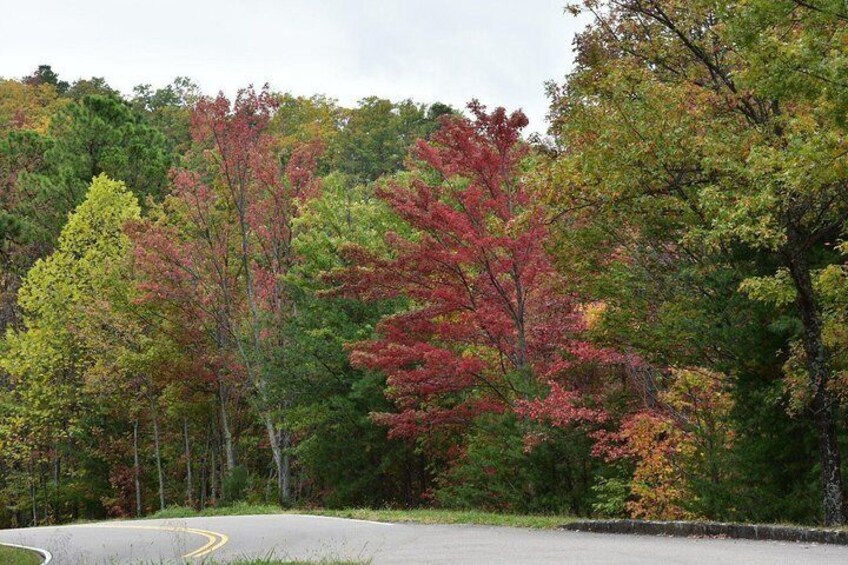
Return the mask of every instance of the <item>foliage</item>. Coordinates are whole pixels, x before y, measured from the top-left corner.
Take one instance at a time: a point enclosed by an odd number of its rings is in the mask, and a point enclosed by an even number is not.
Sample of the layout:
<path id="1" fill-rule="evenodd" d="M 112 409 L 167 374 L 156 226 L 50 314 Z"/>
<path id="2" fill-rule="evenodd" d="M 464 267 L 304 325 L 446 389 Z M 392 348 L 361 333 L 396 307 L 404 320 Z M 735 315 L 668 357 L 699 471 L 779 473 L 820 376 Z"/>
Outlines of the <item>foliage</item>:
<path id="1" fill-rule="evenodd" d="M 538 445 L 528 445 L 525 426 L 513 414 L 483 416 L 477 419 L 473 430 L 469 432 L 465 450 L 452 467 L 437 480 L 433 499 L 439 507 L 493 512 L 568 515 L 587 515 L 591 510 L 589 503 L 592 476 L 598 471 L 596 463 L 589 460 L 591 444 L 585 434 L 572 430 L 547 431 L 545 442 Z"/>
<path id="2" fill-rule="evenodd" d="M 324 179 L 321 194 L 307 203 L 296 223 L 297 236 L 293 244 L 300 261 L 290 273 L 287 281 L 296 301 L 297 315 L 288 332 L 292 375 L 296 383 L 296 405 L 287 418 L 299 438 L 294 453 L 307 476 L 311 478 L 310 490 L 321 494 L 322 503 L 331 507 L 393 503 L 414 504 L 416 486 L 426 474 L 409 444 L 388 441 L 384 427 L 375 424 L 368 414 L 389 410 L 390 406 L 384 395 L 385 379 L 380 375 L 355 369 L 349 362 L 346 344 L 369 337 L 380 316 L 393 312 L 396 307 L 391 301 L 369 305 L 343 298 L 330 298 L 323 294 L 329 287 L 322 274 L 344 266 L 343 247 L 354 242 L 382 254 L 387 251 L 380 236 L 390 229 L 404 229 L 399 221 L 365 184 L 350 187 L 350 179 L 336 172 Z"/>
<path id="3" fill-rule="evenodd" d="M 357 108 L 349 112 L 344 121 L 344 126 L 334 138 L 329 150 L 332 160 L 332 168 L 348 175 L 356 182 L 368 182 L 401 169 L 407 153 L 418 138 L 424 138 L 437 129 L 439 116 L 451 113 L 450 108 L 438 103 L 428 109 L 409 100 L 397 103 L 375 97 L 362 99 Z"/>
<path id="4" fill-rule="evenodd" d="M 171 506 L 153 513 L 150 517 L 154 519 L 164 519 L 185 518 L 199 516 L 224 516 L 277 514 L 285 511 L 282 507 L 271 505 L 261 505 L 251 504 L 244 502 L 235 502 L 235 503 L 214 507 L 210 507 L 199 511 L 191 507 L 179 506 Z"/>
<path id="5" fill-rule="evenodd" d="M 228 562 L 237 565 L 368 565 L 371 561 L 351 561 L 326 558 L 319 561 L 294 561 L 275 559 L 272 557 L 261 557 L 253 559 L 240 559 Z"/>
<path id="6" fill-rule="evenodd" d="M 53 84 L 29 84 L 11 80 L 0 80 L 0 134 L 5 135 L 11 131 L 24 129 L 45 133 L 50 125 L 50 118 L 58 110 L 68 102 L 60 98 Z"/>
<path id="7" fill-rule="evenodd" d="M 546 529 L 555 529 L 574 520 L 572 516 L 564 515 L 541 514 L 535 515 L 485 512 L 477 510 L 418 509 L 410 510 L 384 509 L 354 508 L 338 510 L 304 510 L 309 514 L 322 515 L 356 519 L 404 523 L 439 524 L 465 524 L 505 526 Z"/>
<path id="8" fill-rule="evenodd" d="M 798 362 L 811 393 L 807 411 L 820 443 L 819 462 L 822 478 L 822 513 L 827 524 L 844 520 L 837 401 L 831 390 L 834 360 L 822 332 L 823 302 L 815 284 L 819 272 L 838 260 L 832 249 L 841 236 L 848 203 L 845 199 L 839 100 L 828 77 L 843 66 L 842 58 L 812 53 L 846 33 L 837 12 L 790 1 L 769 3 L 682 2 L 670 1 L 582 2 L 594 21 L 577 39 L 577 67 L 563 87 L 553 86 L 555 129 L 563 152 L 553 170 L 558 181 L 548 186 L 572 186 L 567 192 L 549 192 L 549 201 L 564 219 L 563 240 L 585 223 L 596 246 L 595 267 L 602 269 L 603 290 L 614 300 L 609 307 L 612 337 L 627 325 L 624 338 L 663 363 L 706 366 L 744 380 L 757 380 L 782 347 L 802 352 Z M 735 351 L 751 332 L 732 333 L 733 321 L 759 318 L 774 331 L 774 338 L 748 350 L 776 352 L 759 367 Z M 766 298 L 772 308 L 743 303 L 738 292 L 740 285 L 752 298 Z M 657 294 L 641 308 L 626 304 L 646 292 Z M 719 339 L 699 339 L 699 324 Z M 777 322 L 781 315 L 793 319 L 793 326 Z M 622 286 L 610 287 L 611 273 Z"/>
<path id="9" fill-rule="evenodd" d="M 123 233 L 124 223 L 139 216 L 140 210 L 135 198 L 122 184 L 101 176 L 94 180 L 85 201 L 70 215 L 53 254 L 37 262 L 27 275 L 19 294 L 19 302 L 24 315 L 24 328 L 7 334 L 1 365 L 13 383 L 0 424 L 0 444 L 17 446 L 15 450 L 4 454 L 5 465 L 34 489 L 39 473 L 51 465 L 86 463 L 92 434 L 98 435 L 107 431 L 96 427 L 100 414 L 83 377 L 86 368 L 92 366 L 91 352 L 75 330 L 85 324 L 84 311 L 105 293 L 129 248 L 129 241 Z M 88 489 L 83 486 L 82 500 L 74 500 L 77 481 L 86 481 L 85 473 L 63 485 L 54 477 L 55 493 L 46 504 L 42 519 L 59 520 L 78 511 L 79 507 L 98 495 L 100 487 Z M 33 522 L 38 520 L 37 510 L 33 508 Z M 12 492 L 12 498 L 27 499 Z M 9 486 L 17 489 L 15 479 Z"/>
<path id="10" fill-rule="evenodd" d="M 519 142 L 519 130 L 528 123 L 521 112 L 508 116 L 502 108 L 488 115 L 478 103 L 469 105 L 477 120 L 448 119 L 429 145 L 421 142 L 417 153 L 441 182 L 429 185 L 425 177 L 411 179 L 409 187 L 396 183 L 378 190 L 378 195 L 416 231 L 413 239 L 389 232 L 386 239 L 395 256 L 383 259 L 361 248 L 350 247 L 348 255 L 356 265 L 339 276 L 342 292 L 367 299 L 407 298 L 415 304 L 411 310 L 383 320 L 378 329 L 378 339 L 357 344 L 351 358 L 355 365 L 387 373 L 390 393 L 402 411 L 380 416 L 396 437 L 414 437 L 440 429 L 462 429 L 480 413 L 498 413 L 513 407 L 516 401 L 534 398 L 538 385 L 535 379 L 554 380 L 574 362 L 597 361 L 604 355 L 570 336 L 583 327 L 571 297 L 552 293 L 558 282 L 542 245 L 545 228 L 520 175 L 520 164 L 528 149 Z"/>
<path id="11" fill-rule="evenodd" d="M 842 1 L 584 0 L 570 10 L 585 13 L 587 25 L 575 40 L 575 66 L 560 84 L 549 84 L 551 137 L 523 139 L 526 116 L 471 103 L 464 114 L 444 105 L 366 97 L 350 109 L 331 98 L 252 89 L 210 97 L 186 76 L 164 86 L 140 85 L 126 98 L 101 77 L 63 81 L 48 64 L 20 80 L 0 80 L 0 427 L 0 526 L 44 524 L 82 518 L 276 512 L 282 507 L 331 508 L 313 513 L 375 519 L 554 527 L 564 515 L 844 523 L 844 465 L 848 387 L 848 272 L 845 255 L 848 94 L 845 83 L 848 18 Z M 392 510 L 331 510 L 362 506 Z"/>
<path id="12" fill-rule="evenodd" d="M 41 64 L 34 70 L 32 74 L 22 79 L 23 83 L 31 86 L 50 85 L 60 94 L 64 94 L 68 90 L 69 86 L 68 82 L 60 80 L 58 75 L 49 64 Z"/>

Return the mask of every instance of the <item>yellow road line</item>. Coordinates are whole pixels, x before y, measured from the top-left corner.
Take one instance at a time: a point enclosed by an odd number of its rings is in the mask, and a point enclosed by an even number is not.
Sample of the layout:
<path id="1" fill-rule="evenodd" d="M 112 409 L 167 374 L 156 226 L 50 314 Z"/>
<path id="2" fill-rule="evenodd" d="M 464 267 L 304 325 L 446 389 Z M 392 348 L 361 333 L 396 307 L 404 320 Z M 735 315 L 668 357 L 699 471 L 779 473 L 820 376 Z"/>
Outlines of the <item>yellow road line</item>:
<path id="1" fill-rule="evenodd" d="M 132 525 L 130 524 L 94 524 L 86 526 L 88 527 L 116 528 L 129 529 L 139 529 L 183 533 L 190 533 L 204 537 L 208 540 L 206 544 L 182 556 L 185 559 L 203 557 L 225 545 L 229 539 L 227 535 L 221 533 L 193 528 L 172 526 Z"/>
<path id="2" fill-rule="evenodd" d="M 189 529 L 193 533 L 207 535 L 213 538 L 204 546 L 190 553 L 183 556 L 185 558 L 195 558 L 204 556 L 218 549 L 227 543 L 229 539 L 227 535 L 220 533 L 205 530 L 193 529 Z"/>

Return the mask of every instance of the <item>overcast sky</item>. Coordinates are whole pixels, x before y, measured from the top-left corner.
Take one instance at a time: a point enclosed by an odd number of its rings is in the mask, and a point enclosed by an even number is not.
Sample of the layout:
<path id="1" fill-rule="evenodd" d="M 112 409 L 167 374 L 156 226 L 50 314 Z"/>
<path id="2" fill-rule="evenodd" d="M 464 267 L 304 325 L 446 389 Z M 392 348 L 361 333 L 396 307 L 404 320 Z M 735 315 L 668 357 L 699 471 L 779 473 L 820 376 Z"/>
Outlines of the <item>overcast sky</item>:
<path id="1" fill-rule="evenodd" d="M 209 94 L 222 89 L 231 95 L 239 86 L 269 82 L 274 89 L 306 95 L 322 92 L 348 106 L 369 95 L 426 102 L 441 101 L 461 108 L 472 96 L 491 106 L 522 107 L 531 119 L 531 131 L 544 131 L 546 105 L 543 82 L 552 79 L 560 80 L 571 67 L 571 40 L 582 24 L 562 11 L 566 0 L 52 0 L 17 0 L 0 17 L 0 77 L 20 77 L 30 73 L 40 63 L 50 63 L 63 80 L 101 76 L 126 94 L 139 82 L 160 86 L 179 76 L 190 76 Z"/>

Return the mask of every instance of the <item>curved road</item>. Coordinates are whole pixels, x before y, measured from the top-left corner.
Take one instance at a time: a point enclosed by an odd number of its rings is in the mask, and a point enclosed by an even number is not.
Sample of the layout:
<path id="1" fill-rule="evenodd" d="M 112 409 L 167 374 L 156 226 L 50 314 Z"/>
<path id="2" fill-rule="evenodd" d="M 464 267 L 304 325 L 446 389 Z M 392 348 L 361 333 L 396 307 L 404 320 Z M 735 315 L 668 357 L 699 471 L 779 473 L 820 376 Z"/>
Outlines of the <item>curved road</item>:
<path id="1" fill-rule="evenodd" d="M 239 557 L 268 557 L 313 560 L 332 558 L 369 561 L 375 565 L 400 563 L 407 565 L 439 563 L 613 565 L 662 564 L 711 565 L 715 564 L 768 565 L 786 564 L 845 565 L 848 561 L 848 547 L 776 542 L 613 535 L 481 526 L 444 526 L 382 523 L 303 515 L 262 515 L 179 519 L 126 521 L 0 531 L 0 541 L 48 549 L 53 555 L 52 565 L 68 565 L 136 563 L 225 563 Z"/>

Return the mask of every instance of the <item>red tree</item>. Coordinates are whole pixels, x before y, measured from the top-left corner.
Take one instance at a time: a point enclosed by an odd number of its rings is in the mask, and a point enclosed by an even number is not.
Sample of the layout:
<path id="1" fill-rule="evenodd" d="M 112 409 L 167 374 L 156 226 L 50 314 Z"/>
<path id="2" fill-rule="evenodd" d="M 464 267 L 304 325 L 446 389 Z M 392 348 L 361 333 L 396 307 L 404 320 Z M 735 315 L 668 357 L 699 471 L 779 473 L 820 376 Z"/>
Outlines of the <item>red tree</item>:
<path id="1" fill-rule="evenodd" d="M 185 159 L 186 167 L 173 171 L 173 197 L 167 204 L 172 222 L 148 222 L 135 230 L 136 252 L 148 298 L 166 303 L 181 317 L 174 322 L 185 327 L 185 335 L 199 335 L 206 342 L 199 349 L 206 352 L 219 374 L 222 398 L 222 424 L 229 468 L 236 464 L 224 406 L 233 376 L 241 377 L 254 391 L 255 406 L 263 416 L 278 477 L 281 499 L 289 496 L 288 435 L 277 426 L 274 413 L 286 399 L 269 397 L 269 378 L 280 371 L 275 365 L 284 346 L 284 325 L 292 313 L 291 302 L 286 296 L 283 280 L 296 259 L 292 250 L 292 222 L 299 212 L 300 203 L 316 194 L 319 180 L 313 175 L 321 146 L 308 144 L 295 150 L 284 168 L 267 127 L 277 103 L 268 91 L 241 90 L 233 104 L 223 94 L 214 99 L 200 99 L 192 115 L 192 149 Z"/>
<path id="2" fill-rule="evenodd" d="M 409 310 L 381 321 L 375 339 L 355 344 L 351 356 L 353 364 L 386 373 L 390 393 L 400 412 L 378 416 L 396 437 L 413 437 L 441 429 L 463 430 L 480 413 L 513 410 L 540 418 L 554 417 L 558 423 L 602 416 L 599 412 L 580 407 L 587 384 L 575 368 L 611 362 L 616 356 L 579 338 L 585 326 L 576 297 L 564 291 L 565 286 L 544 246 L 547 236 L 544 212 L 532 195 L 521 168 L 529 149 L 519 136 L 528 121 L 521 111 L 509 114 L 501 107 L 488 114 L 477 101 L 468 106 L 475 120 L 449 116 L 429 143 L 419 142 L 415 155 L 426 165 L 408 185 L 395 181 L 378 190 L 378 195 L 414 229 L 414 237 L 405 238 L 393 233 L 386 235 L 393 253 L 390 258 L 377 257 L 358 247 L 347 251 L 355 265 L 338 276 L 342 292 L 372 300 L 402 297 L 408 300 Z M 542 400 L 550 390 L 553 403 Z"/>

